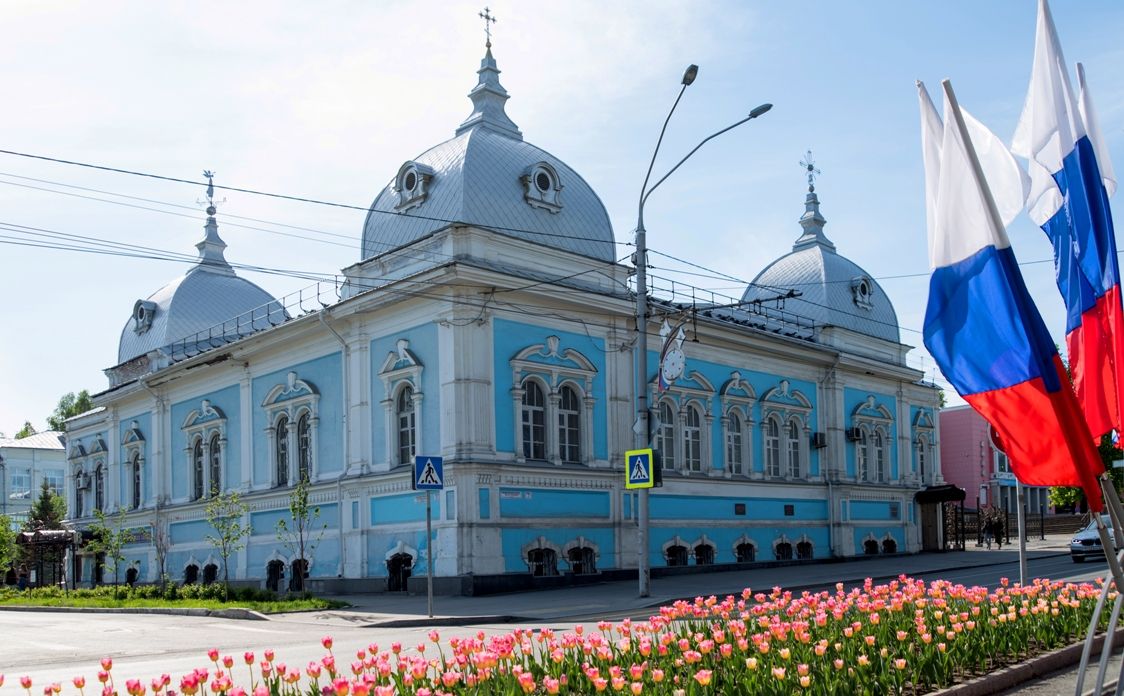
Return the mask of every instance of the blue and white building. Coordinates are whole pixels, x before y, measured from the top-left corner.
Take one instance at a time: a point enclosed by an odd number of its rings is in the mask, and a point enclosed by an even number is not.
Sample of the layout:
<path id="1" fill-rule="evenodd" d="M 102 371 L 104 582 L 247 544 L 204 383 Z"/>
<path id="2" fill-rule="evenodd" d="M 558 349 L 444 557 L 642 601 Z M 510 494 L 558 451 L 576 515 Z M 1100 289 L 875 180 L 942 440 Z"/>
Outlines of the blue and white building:
<path id="1" fill-rule="evenodd" d="M 64 432 L 46 431 L 23 438 L 0 438 L 0 515 L 6 515 L 14 526 L 21 527 L 28 517 L 32 504 L 39 495 L 44 482 L 57 495 L 63 495 L 66 469 Z"/>
<path id="2" fill-rule="evenodd" d="M 448 140 L 386 170 L 394 176 L 371 204 L 356 261 L 342 270 L 347 280 L 329 300 L 293 305 L 240 278 L 226 261 L 214 208 L 210 208 L 197 262 L 186 274 L 135 303 L 122 329 L 117 365 L 106 369 L 110 387 L 94 397 L 98 409 L 68 422 L 67 487 L 77 525 L 87 525 L 94 510 L 127 509 L 130 524 L 166 526 L 170 543 L 166 570 L 175 579 L 213 576 L 220 561 L 208 543 L 204 507 L 213 490 L 238 490 L 249 505 L 249 546 L 232 559 L 231 577 L 276 586 L 292 574 L 296 560 L 274 533 L 296 481 L 306 478 L 327 529 L 308 561 L 311 581 L 396 590 L 408 569 L 421 576 L 430 564 L 444 591 L 484 591 L 533 577 L 618 571 L 637 568 L 637 496 L 624 486 L 624 453 L 633 447 L 635 415 L 634 352 L 637 335 L 630 266 L 616 262 L 614 231 L 598 194 L 561 159 L 529 143 L 504 110 L 508 98 L 489 46 L 471 93 L 472 112 Z M 649 556 L 656 571 L 665 566 L 794 560 L 919 551 L 939 536 L 936 507 L 917 504 L 916 492 L 941 483 L 936 390 L 907 364 L 894 309 L 881 286 L 826 238 L 818 196 L 810 186 L 792 252 L 767 265 L 739 301 L 654 291 L 649 334 L 682 324 L 686 369 L 666 390 L 657 379 L 661 344 L 653 339 L 646 385 L 665 485 L 652 491 Z M 413 460 L 417 454 L 444 457 L 444 489 L 433 497 L 433 537 L 426 536 L 424 495 L 412 490 Z M 128 562 L 142 580 L 156 580 L 153 544 L 146 540 L 128 547 Z M 795 289 L 779 311 L 775 297 Z"/>

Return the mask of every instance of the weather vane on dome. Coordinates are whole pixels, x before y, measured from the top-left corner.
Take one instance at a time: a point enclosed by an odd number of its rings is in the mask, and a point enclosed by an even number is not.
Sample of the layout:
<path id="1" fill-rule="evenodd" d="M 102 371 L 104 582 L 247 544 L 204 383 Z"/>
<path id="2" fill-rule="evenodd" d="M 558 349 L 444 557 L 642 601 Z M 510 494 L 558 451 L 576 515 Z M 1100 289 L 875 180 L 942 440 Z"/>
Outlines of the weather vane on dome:
<path id="1" fill-rule="evenodd" d="M 213 182 L 214 172 L 208 170 L 204 170 L 203 175 L 208 181 L 208 185 L 206 191 L 206 201 L 207 205 L 206 212 L 209 216 L 214 216 L 217 211 L 216 204 L 214 200 L 214 187 Z M 225 198 L 217 203 L 221 204 L 226 203 Z M 203 201 L 196 201 L 199 203 L 203 203 Z"/>
<path id="2" fill-rule="evenodd" d="M 800 166 L 805 169 L 806 168 L 809 187 L 809 192 L 815 192 L 814 183 L 815 177 L 821 174 L 821 170 L 815 167 L 811 149 L 806 152 L 805 159 L 800 162 Z"/>
<path id="3" fill-rule="evenodd" d="M 486 6 L 482 12 L 477 15 L 485 21 L 486 43 L 486 47 L 491 49 L 491 25 L 497 23 L 497 18 L 490 14 L 490 9 Z"/>

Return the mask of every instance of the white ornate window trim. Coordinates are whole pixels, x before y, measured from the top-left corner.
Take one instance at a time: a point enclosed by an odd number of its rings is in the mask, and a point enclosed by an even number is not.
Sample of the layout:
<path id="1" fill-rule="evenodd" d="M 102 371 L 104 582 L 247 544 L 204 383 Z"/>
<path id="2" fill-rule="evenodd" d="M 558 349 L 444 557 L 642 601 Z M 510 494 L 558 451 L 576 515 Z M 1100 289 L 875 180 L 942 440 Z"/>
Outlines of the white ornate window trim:
<path id="1" fill-rule="evenodd" d="M 523 444 L 523 400 L 526 380 L 535 379 L 543 389 L 547 407 L 544 413 L 546 461 L 555 465 L 563 464 L 559 443 L 561 389 L 568 386 L 574 390 L 581 406 L 579 417 L 579 464 L 589 466 L 593 464 L 593 412 L 596 400 L 593 396 L 593 383 L 597 370 L 593 363 L 580 352 L 571 348 L 560 350 L 560 338 L 551 334 L 544 343 L 530 346 L 520 351 L 510 362 L 512 370 L 512 399 L 514 414 L 514 454 L 516 462 L 523 463 L 527 461 Z M 543 358 L 553 360 L 547 363 Z"/>
<path id="2" fill-rule="evenodd" d="M 534 575 L 534 565 L 529 555 L 534 551 L 549 550 L 553 552 L 554 556 L 554 563 L 550 571 L 539 574 L 541 576 L 549 576 L 558 575 L 558 564 L 563 561 L 562 549 L 556 544 L 547 539 L 543 536 L 539 536 L 530 542 L 521 546 L 521 557 L 527 566 L 529 572 Z"/>
<path id="3" fill-rule="evenodd" d="M 190 412 L 181 426 L 186 441 L 185 456 L 188 472 L 188 490 L 185 499 L 191 501 L 209 498 L 213 492 L 222 490 L 222 481 L 211 481 L 211 444 L 217 434 L 220 448 L 220 472 L 226 472 L 225 460 L 227 449 L 227 420 L 221 409 L 212 405 L 208 399 L 202 399 L 200 408 Z M 194 496 L 197 489 L 195 482 L 195 446 L 198 442 L 202 449 L 202 498 Z"/>
<path id="4" fill-rule="evenodd" d="M 320 396 L 317 389 L 312 383 L 299 379 L 296 371 L 289 371 L 285 383 L 276 385 L 269 391 L 262 404 L 267 420 L 266 435 L 269 458 L 269 487 L 282 487 L 296 485 L 300 478 L 301 451 L 299 433 L 299 425 L 303 417 L 308 416 L 310 429 L 308 478 L 311 483 L 319 480 L 318 461 L 318 404 Z M 287 468 L 286 480 L 280 480 L 278 466 L 278 426 L 283 418 L 288 419 L 285 437 Z"/>
<path id="5" fill-rule="evenodd" d="M 685 476 L 726 476 L 725 469 L 713 469 L 712 438 L 714 415 L 712 407 L 716 390 L 701 372 L 693 371 L 661 393 L 658 388 L 658 378 L 650 383 L 650 401 L 653 405 L 649 416 L 656 447 L 659 451 L 663 469 L 667 471 L 675 471 Z M 688 424 L 688 418 L 692 411 L 697 414 L 699 422 L 698 467 L 694 468 L 693 458 L 688 457 L 691 442 L 689 436 L 693 427 Z M 671 409 L 673 422 L 669 429 L 661 410 L 666 403 Z M 668 438 L 672 440 L 672 452 L 669 458 L 665 445 Z"/>
<path id="6" fill-rule="evenodd" d="M 139 509 L 144 506 L 144 489 L 146 441 L 139 428 L 138 422 L 133 420 L 121 440 L 122 456 L 127 473 L 128 508 L 132 510 Z M 136 482 L 139 477 L 139 486 Z M 139 496 L 136 494 L 139 487 Z"/>
<path id="7" fill-rule="evenodd" d="M 720 390 L 722 414 L 721 423 L 725 448 L 725 476 L 750 476 L 753 472 L 753 407 L 756 401 L 756 395 L 751 385 L 743 379 L 739 372 L 734 371 Z"/>
<path id="8" fill-rule="evenodd" d="M 87 516 L 86 510 L 88 506 L 89 496 L 92 490 L 92 481 L 88 467 L 87 453 L 82 443 L 75 440 L 71 445 L 67 455 L 68 467 L 74 483 L 74 518 L 81 518 Z"/>
<path id="9" fill-rule="evenodd" d="M 397 339 L 395 351 L 389 352 L 379 371 L 379 376 L 382 382 L 385 397 L 381 402 L 384 408 L 385 457 L 388 467 L 412 466 L 412 461 L 400 461 L 399 446 L 398 398 L 403 390 L 408 387 L 412 390 L 412 398 L 414 421 L 413 449 L 415 454 L 420 451 L 424 451 L 423 435 L 423 410 L 424 394 L 422 390 L 422 375 L 424 366 L 413 351 L 409 349 L 409 341 L 405 339 Z"/>
<path id="10" fill-rule="evenodd" d="M 540 161 L 524 170 L 519 178 L 524 188 L 524 198 L 530 206 L 545 210 L 551 213 L 558 213 L 562 209 L 561 192 L 563 188 L 556 169 L 546 161 Z"/>
<path id="11" fill-rule="evenodd" d="M 892 483 L 892 428 L 894 421 L 893 415 L 887 407 L 877 403 L 874 395 L 870 395 L 853 410 L 851 416 L 851 430 L 859 435 L 851 441 L 855 449 L 856 481 L 884 484 Z M 880 476 L 879 466 L 880 461 L 882 469 Z M 899 480 L 903 472 L 899 469 Z M 877 445 L 881 439 L 881 448 Z"/>
<path id="12" fill-rule="evenodd" d="M 595 542 L 583 536 L 579 536 L 562 545 L 562 555 L 560 560 L 570 567 L 572 572 L 573 561 L 570 557 L 571 551 L 578 549 L 585 548 L 591 549 L 593 556 L 593 568 L 598 568 L 601 555 L 599 545 Z M 593 574 L 600 571 L 595 570 L 584 574 Z"/>
<path id="13" fill-rule="evenodd" d="M 400 168 L 395 178 L 394 190 L 398 197 L 398 201 L 395 206 L 396 212 L 402 212 L 421 205 L 428 196 L 429 190 L 435 171 L 431 168 L 413 161 L 407 161 Z"/>
<path id="14" fill-rule="evenodd" d="M 801 391 L 792 389 L 788 380 L 781 380 L 779 384 L 765 393 L 761 399 L 763 439 L 768 453 L 769 423 L 776 423 L 779 443 L 779 455 L 776 462 L 770 462 L 767 453 L 765 475 L 793 481 L 810 479 L 810 459 L 811 417 L 812 403 Z M 795 426 L 798 438 L 790 438 L 790 429 Z"/>
<path id="15" fill-rule="evenodd" d="M 718 549 L 717 544 L 704 533 L 688 546 L 689 555 L 689 559 L 694 559 L 696 565 L 699 565 L 697 549 L 701 546 L 709 547 L 711 551 L 711 558 L 709 563 L 701 565 L 711 565 L 718 562 Z"/>
<path id="16" fill-rule="evenodd" d="M 935 431 L 931 415 L 925 410 L 918 410 L 913 422 L 913 463 L 912 480 L 924 485 L 932 485 L 939 482 L 937 467 L 934 465 Z"/>
<path id="17" fill-rule="evenodd" d="M 743 533 L 743 534 L 733 541 L 730 548 L 732 555 L 736 562 L 738 558 L 738 548 L 743 545 L 750 545 L 753 549 L 753 560 L 748 562 L 754 562 L 759 560 L 759 547 L 756 541 Z"/>

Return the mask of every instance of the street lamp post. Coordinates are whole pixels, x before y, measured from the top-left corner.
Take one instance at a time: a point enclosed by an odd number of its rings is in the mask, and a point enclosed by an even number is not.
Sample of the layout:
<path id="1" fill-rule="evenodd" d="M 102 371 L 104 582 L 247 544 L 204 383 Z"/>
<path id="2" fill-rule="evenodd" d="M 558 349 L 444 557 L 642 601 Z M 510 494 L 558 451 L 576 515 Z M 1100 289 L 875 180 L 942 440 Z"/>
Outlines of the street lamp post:
<path id="1" fill-rule="evenodd" d="M 638 205 L 638 219 L 635 233 L 636 313 L 637 339 L 635 357 L 635 391 L 637 418 L 634 427 L 634 442 L 637 449 L 646 448 L 651 439 L 649 413 L 647 402 L 648 347 L 647 334 L 648 313 L 646 271 L 647 258 L 646 235 L 643 219 L 644 206 L 650 194 L 707 142 L 714 138 L 763 114 L 772 108 L 772 104 L 763 104 L 752 110 L 748 116 L 702 140 L 653 185 L 649 189 L 648 184 L 660 146 L 668 124 L 687 86 L 691 85 L 697 76 L 698 66 L 693 64 L 685 70 L 681 81 L 682 87 L 666 118 L 662 128 L 647 171 Z M 638 559 L 639 597 L 648 597 L 650 592 L 649 530 L 649 489 L 640 488 L 638 498 Z M 654 460 L 652 466 L 658 465 Z"/>

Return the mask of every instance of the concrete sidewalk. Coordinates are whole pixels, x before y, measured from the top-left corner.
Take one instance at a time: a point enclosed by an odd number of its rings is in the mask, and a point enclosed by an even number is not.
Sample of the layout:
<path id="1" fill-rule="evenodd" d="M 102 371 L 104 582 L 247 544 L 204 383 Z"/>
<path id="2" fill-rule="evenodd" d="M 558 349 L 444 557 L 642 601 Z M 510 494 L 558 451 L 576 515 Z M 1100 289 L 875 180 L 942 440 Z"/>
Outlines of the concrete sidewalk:
<path id="1" fill-rule="evenodd" d="M 837 582 L 860 583 L 869 577 L 878 580 L 892 579 L 902 574 L 911 575 L 1016 562 L 1018 558 L 1017 545 L 988 551 L 969 540 L 968 550 L 923 554 L 864 557 L 842 561 L 657 578 L 652 578 L 649 597 L 639 598 L 637 580 L 606 582 L 568 588 L 472 597 L 456 596 L 435 596 L 433 600 L 434 618 L 427 617 L 427 596 L 396 593 L 346 595 L 336 597 L 351 604 L 349 608 L 320 613 L 317 617 L 330 623 L 386 627 L 459 625 L 513 622 L 537 624 L 548 621 L 592 621 L 669 604 L 680 599 L 692 599 L 699 594 L 723 596 L 740 593 L 746 586 L 756 591 L 767 591 L 778 586 L 792 591 L 832 585 Z M 1028 558 L 1040 558 L 1067 554 L 1072 533 L 1028 540 Z"/>

